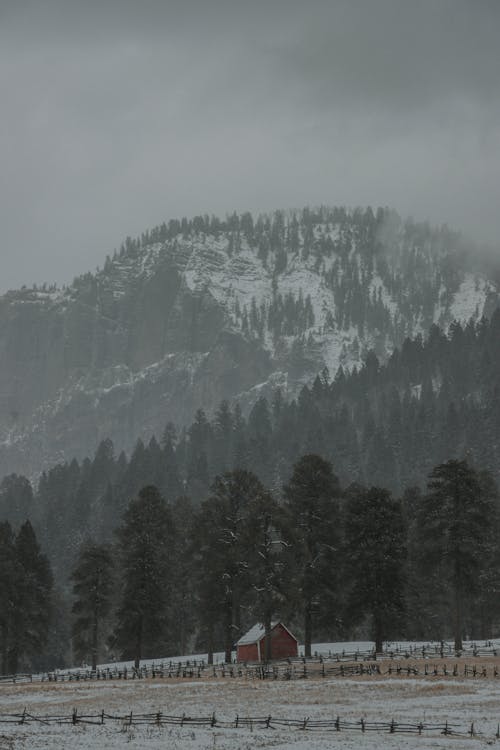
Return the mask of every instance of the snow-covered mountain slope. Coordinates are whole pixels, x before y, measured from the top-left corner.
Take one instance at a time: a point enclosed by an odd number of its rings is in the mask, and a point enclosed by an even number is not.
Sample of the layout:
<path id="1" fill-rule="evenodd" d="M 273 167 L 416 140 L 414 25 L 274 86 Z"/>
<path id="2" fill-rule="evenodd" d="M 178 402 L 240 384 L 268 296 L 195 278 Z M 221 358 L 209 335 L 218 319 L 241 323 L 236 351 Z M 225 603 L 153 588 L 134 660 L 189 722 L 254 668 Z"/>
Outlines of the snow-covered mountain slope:
<path id="1" fill-rule="evenodd" d="M 222 399 L 239 399 L 244 407 L 279 387 L 290 397 L 326 366 L 333 374 L 340 365 L 351 368 L 359 364 L 370 347 L 383 359 L 408 336 L 426 333 L 433 323 L 446 327 L 454 320 L 479 319 L 497 306 L 497 284 L 451 231 L 402 221 L 391 211 L 324 209 L 313 212 L 307 209 L 298 214 L 278 212 L 272 217 L 231 216 L 224 223 L 204 216 L 160 226 L 135 241 L 128 240 L 96 274 L 85 274 L 66 289 L 21 289 L 0 297 L 0 473 L 21 472 L 33 475 L 50 463 L 92 453 L 100 440 L 111 436 L 117 449 L 130 450 L 137 438 L 161 433 L 168 420 L 180 425 L 189 424 L 197 407 L 211 412 Z"/>

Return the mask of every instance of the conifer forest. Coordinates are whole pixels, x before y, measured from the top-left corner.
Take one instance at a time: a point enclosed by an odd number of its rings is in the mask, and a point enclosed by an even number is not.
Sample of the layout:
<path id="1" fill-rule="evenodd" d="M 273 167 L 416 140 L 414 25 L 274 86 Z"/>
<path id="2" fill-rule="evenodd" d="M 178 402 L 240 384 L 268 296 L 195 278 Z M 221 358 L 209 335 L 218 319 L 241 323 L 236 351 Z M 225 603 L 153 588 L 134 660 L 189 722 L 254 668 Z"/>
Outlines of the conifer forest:
<path id="1" fill-rule="evenodd" d="M 387 639 L 454 639 L 457 652 L 464 638 L 490 638 L 500 624 L 499 496 L 500 466 L 500 310 L 497 305 L 495 264 L 468 255 L 457 233 L 401 220 L 393 211 L 322 209 L 254 218 L 249 214 L 171 221 L 124 243 L 97 273 L 77 278 L 70 289 L 26 289 L 5 299 L 9 316 L 5 331 L 34 306 L 43 316 L 71 314 L 64 357 L 76 387 L 60 400 L 77 420 L 73 425 L 60 405 L 43 428 L 69 436 L 61 460 L 50 459 L 53 443 L 35 425 L 27 442 L 16 426 L 24 420 L 12 396 L 10 416 L 13 425 L 4 444 L 3 463 L 31 467 L 31 473 L 7 472 L 0 483 L 0 626 L 0 668 L 3 673 L 105 661 L 204 652 L 223 652 L 229 661 L 235 642 L 254 623 L 285 619 L 302 640 L 306 657 L 313 641 L 371 638 L 379 650 Z M 147 364 L 160 332 L 155 316 L 168 315 L 161 346 L 182 349 L 175 372 L 191 371 L 191 391 L 207 393 L 205 409 L 194 396 L 182 408 L 194 407 L 189 420 L 168 419 L 145 440 L 141 416 L 163 402 L 163 381 L 148 381 L 151 365 L 140 371 L 133 403 L 113 400 L 129 370 L 110 362 L 115 323 L 131 325 L 127 366 Z M 192 297 L 174 297 L 193 279 L 189 264 L 196 263 L 215 286 L 219 269 L 228 263 L 235 283 L 251 272 L 268 291 L 232 292 L 218 311 L 206 302 L 207 283 Z M 81 420 L 95 392 L 108 410 L 91 416 L 111 426 L 137 424 L 140 436 L 128 452 L 107 436 L 82 460 Z M 213 378 L 231 370 L 246 374 L 224 381 L 229 395 L 214 404 Z M 82 367 L 102 368 L 100 390 L 81 378 Z M 160 292 L 173 295 L 172 311 L 162 310 Z M 194 356 L 207 371 L 195 387 Z M 72 445 L 79 445 L 79 456 L 66 455 Z M 184 283 L 170 263 L 183 267 Z M 49 414 L 52 407 L 43 405 L 34 414 Z M 100 311 L 90 328 L 89 310 Z M 195 353 L 213 345 L 213 355 Z M 313 278 L 317 297 L 306 289 Z M 90 436 L 97 433 L 85 415 Z"/>
<path id="2" fill-rule="evenodd" d="M 453 639 L 459 652 L 464 637 L 489 639 L 500 621 L 499 468 L 498 370 L 500 359 L 500 311 L 490 320 L 452 325 L 446 334 L 434 325 L 426 338 L 406 339 L 383 365 L 371 351 L 359 371 L 322 372 L 290 402 L 277 389 L 270 402 L 260 397 L 245 418 L 239 405 L 222 401 L 211 419 L 200 409 L 189 427 L 178 431 L 171 422 L 145 445 L 140 439 L 130 457 L 115 453 L 111 440 L 102 441 L 92 458 L 59 464 L 42 473 L 36 486 L 22 475 L 8 474 L 0 484 L 0 598 L 7 603 L 0 614 L 0 651 L 2 673 L 124 658 L 136 660 L 161 655 L 223 651 L 229 661 L 235 641 L 254 623 L 285 619 L 303 639 L 306 656 L 313 640 L 373 639 L 380 650 L 386 639 Z"/>

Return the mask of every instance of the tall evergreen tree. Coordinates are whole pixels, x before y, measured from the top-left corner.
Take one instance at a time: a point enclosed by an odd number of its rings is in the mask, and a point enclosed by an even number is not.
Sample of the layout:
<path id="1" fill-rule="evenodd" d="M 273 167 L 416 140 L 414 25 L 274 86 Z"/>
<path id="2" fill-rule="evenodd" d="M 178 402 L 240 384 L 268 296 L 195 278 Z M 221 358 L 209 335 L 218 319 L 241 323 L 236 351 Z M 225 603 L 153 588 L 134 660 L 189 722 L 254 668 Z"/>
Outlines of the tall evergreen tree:
<path id="1" fill-rule="evenodd" d="M 13 628 L 16 603 L 16 590 L 19 573 L 16 560 L 14 544 L 14 535 L 9 522 L 4 521 L 0 523 L 0 648 L 0 673 L 4 675 L 8 673 L 9 666 L 8 661 L 10 641 Z"/>
<path id="2" fill-rule="evenodd" d="M 336 585 L 339 540 L 339 514 L 338 501 L 340 494 L 340 486 L 337 478 L 333 473 L 331 464 L 317 455 L 311 454 L 301 457 L 294 466 L 291 479 L 284 489 L 284 508 L 287 515 L 287 539 L 290 551 L 290 596 L 296 600 L 303 619 L 305 656 L 311 656 L 311 647 L 314 615 L 318 613 L 322 605 L 322 598 L 332 592 Z"/>
<path id="3" fill-rule="evenodd" d="M 244 470 L 234 470 L 216 478 L 211 488 L 211 496 L 202 504 L 198 520 L 198 527 L 200 531 L 197 556 L 198 569 L 201 573 L 199 580 L 200 599 L 205 603 L 208 595 L 212 603 L 201 611 L 207 619 L 207 624 L 213 633 L 217 622 L 222 623 L 225 655 L 225 660 L 230 662 L 234 643 L 241 632 L 241 607 L 248 585 L 250 551 L 246 543 L 247 539 L 245 532 L 250 502 L 257 495 L 263 492 L 263 488 L 256 475 Z"/>
<path id="4" fill-rule="evenodd" d="M 28 520 L 21 527 L 16 537 L 14 544 L 18 575 L 15 592 L 13 620 L 13 627 L 10 639 L 9 658 L 9 671 L 16 674 L 21 663 L 29 661 L 40 654 L 47 640 L 51 611 L 51 596 L 53 581 L 51 569 L 47 557 L 41 552 L 34 530 Z"/>
<path id="5" fill-rule="evenodd" d="M 269 662 L 272 658 L 271 641 L 272 619 L 283 605 L 284 597 L 284 579 L 285 571 L 284 564 L 282 531 L 283 527 L 281 510 L 274 498 L 261 484 L 260 489 L 257 485 L 248 507 L 248 518 L 244 531 L 246 538 L 243 545 L 249 549 L 249 581 L 251 593 L 251 610 L 264 625 L 265 636 L 264 659 Z"/>
<path id="6" fill-rule="evenodd" d="M 90 657 L 92 669 L 96 670 L 98 658 L 105 636 L 103 629 L 105 619 L 110 612 L 113 587 L 112 572 L 112 558 L 108 544 L 98 544 L 88 541 L 81 548 L 77 563 L 72 573 L 74 602 L 72 609 L 74 617 L 72 625 L 72 632 L 74 653 L 78 659 L 86 659 Z"/>
<path id="7" fill-rule="evenodd" d="M 400 502 L 393 499 L 387 490 L 375 487 L 368 489 L 357 486 L 351 488 L 346 494 L 345 525 L 345 565 L 346 579 L 349 583 L 347 614 L 351 625 L 364 616 L 370 616 L 376 652 L 382 651 L 383 641 L 392 634 L 397 634 L 403 625 L 405 580 L 406 532 Z"/>
<path id="8" fill-rule="evenodd" d="M 478 579 L 485 575 L 490 557 L 489 553 L 493 540 L 492 536 L 498 527 L 498 494 L 489 474 L 480 474 L 464 460 L 453 459 L 435 467 L 429 476 L 428 491 L 424 497 L 418 515 L 419 531 L 422 548 L 422 565 L 427 566 L 440 566 L 444 589 L 451 591 L 452 626 L 456 652 L 462 649 L 464 622 L 464 605 L 467 597 L 476 587 Z"/>
<path id="9" fill-rule="evenodd" d="M 138 497 L 130 502 L 117 533 L 122 569 L 122 588 L 119 608 L 116 615 L 117 623 L 113 642 L 118 647 L 123 657 L 133 659 L 137 670 L 142 658 L 149 656 L 157 656 L 161 649 L 169 649 L 169 592 L 171 587 L 172 547 L 174 532 L 170 509 L 155 486 L 147 486 L 139 491 Z"/>
<path id="10" fill-rule="evenodd" d="M 195 515 L 190 499 L 184 496 L 180 496 L 172 504 L 172 513 L 175 531 L 175 538 L 173 544 L 174 557 L 172 570 L 173 576 L 173 583 L 171 591 L 171 607 L 176 616 L 172 618 L 171 626 L 172 642 L 176 653 L 184 654 L 189 653 L 189 645 L 196 626 L 196 614 L 194 562 L 192 551 L 192 540 L 194 532 Z"/>

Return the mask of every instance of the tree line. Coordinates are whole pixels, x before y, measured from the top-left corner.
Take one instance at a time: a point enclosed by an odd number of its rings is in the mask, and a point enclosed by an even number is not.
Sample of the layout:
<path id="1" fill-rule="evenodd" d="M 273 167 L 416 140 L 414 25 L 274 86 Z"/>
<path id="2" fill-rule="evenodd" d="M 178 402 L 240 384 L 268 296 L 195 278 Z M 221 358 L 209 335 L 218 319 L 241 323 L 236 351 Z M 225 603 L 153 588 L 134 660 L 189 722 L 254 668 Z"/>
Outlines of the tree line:
<path id="1" fill-rule="evenodd" d="M 93 664 L 115 658 L 139 660 L 200 651 L 224 651 L 227 661 L 239 636 L 257 621 L 264 623 L 269 653 L 271 622 L 281 618 L 303 639 L 306 656 L 311 654 L 312 640 L 372 637 L 379 651 L 386 639 L 403 638 L 442 639 L 454 637 L 456 650 L 461 650 L 463 637 L 490 638 L 500 622 L 499 591 L 498 490 L 490 474 L 455 458 L 433 468 L 424 493 L 412 488 L 395 498 L 386 488 L 356 484 L 342 486 L 329 461 L 314 453 L 298 459 L 279 494 L 271 492 L 254 473 L 240 468 L 216 477 L 206 498 L 196 508 L 185 495 L 168 502 L 155 485 L 145 485 L 128 504 L 112 538 L 99 542 L 90 538 L 82 541 L 71 574 L 66 606 L 71 602 L 69 660 Z M 31 525 L 27 520 L 15 535 L 8 521 L 0 525 L 1 666 L 3 673 L 40 664 L 50 636 L 50 623 L 64 616 L 64 608 L 55 607 L 49 562 L 41 552 Z"/>
<path id="2" fill-rule="evenodd" d="M 278 388 L 269 400 L 261 396 L 245 415 L 239 405 L 222 401 L 211 418 L 200 408 L 189 427 L 179 430 L 169 423 L 160 439 L 138 440 L 132 454 L 115 456 L 112 442 L 104 439 L 92 458 L 56 465 L 42 474 L 35 489 L 26 477 L 11 474 L 0 481 L 0 516 L 17 526 L 29 517 L 52 563 L 56 579 L 62 580 L 82 540 L 89 535 L 101 541 L 110 537 L 130 498 L 146 485 L 154 484 L 166 498 L 190 497 L 195 506 L 205 498 L 215 477 L 236 468 L 252 470 L 273 493 L 279 493 L 299 456 L 316 452 L 332 463 L 342 484 L 356 483 L 386 487 L 399 497 L 410 486 L 423 487 L 433 465 L 466 455 L 489 471 L 498 483 L 500 476 L 500 406 L 498 380 L 500 364 L 500 312 L 495 312 L 491 320 L 452 326 L 447 335 L 434 325 L 427 338 L 408 339 L 383 366 L 372 351 L 366 356 L 363 366 L 350 372 L 340 369 L 333 378 L 325 371 L 318 376 L 310 387 L 305 386 L 296 399 L 287 400 Z"/>

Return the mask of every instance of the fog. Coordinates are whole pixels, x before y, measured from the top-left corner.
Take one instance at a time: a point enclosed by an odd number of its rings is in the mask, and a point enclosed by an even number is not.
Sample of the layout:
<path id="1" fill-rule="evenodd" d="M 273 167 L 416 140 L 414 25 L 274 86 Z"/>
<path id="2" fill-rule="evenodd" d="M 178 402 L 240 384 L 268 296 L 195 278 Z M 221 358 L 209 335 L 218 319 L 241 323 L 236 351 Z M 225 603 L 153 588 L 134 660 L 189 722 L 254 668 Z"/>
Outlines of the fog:
<path id="1" fill-rule="evenodd" d="M 418 219 L 450 224 L 480 241 L 499 246 L 500 102 L 500 4 L 495 0 L 317 0 L 168 2 L 126 0 L 31 2 L 0 2 L 0 158 L 1 291 L 24 284 L 69 281 L 78 273 L 95 268 L 125 238 L 174 217 L 250 210 L 255 212 L 317 204 L 387 205 Z"/>

